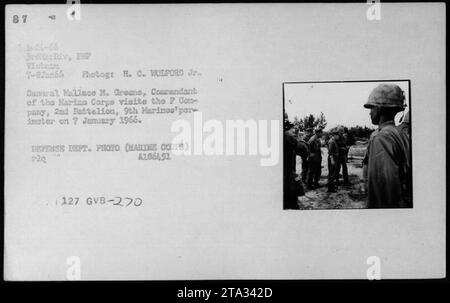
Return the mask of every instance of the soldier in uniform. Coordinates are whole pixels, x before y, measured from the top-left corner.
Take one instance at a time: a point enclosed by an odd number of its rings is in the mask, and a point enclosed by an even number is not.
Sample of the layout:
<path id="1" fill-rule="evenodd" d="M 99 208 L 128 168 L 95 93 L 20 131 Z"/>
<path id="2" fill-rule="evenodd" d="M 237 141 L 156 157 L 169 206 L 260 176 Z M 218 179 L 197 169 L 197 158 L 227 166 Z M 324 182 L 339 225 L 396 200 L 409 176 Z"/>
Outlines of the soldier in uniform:
<path id="1" fill-rule="evenodd" d="M 308 151 L 308 155 L 306 158 L 306 162 L 305 160 L 304 162 L 302 158 L 302 181 L 306 184 L 307 182 L 308 173 L 309 169 L 309 151 Z M 308 143 L 310 139 L 313 135 L 313 128 L 307 128 L 305 131 L 305 136 L 304 134 L 303 140 L 306 144 L 308 146 L 308 150 L 309 150 L 309 147 Z"/>
<path id="2" fill-rule="evenodd" d="M 344 127 L 344 132 L 343 136 L 345 140 L 346 144 L 348 148 L 347 149 L 347 160 L 348 158 L 348 154 L 350 146 L 354 145 L 355 144 L 355 140 L 354 136 L 350 133 L 347 127 Z"/>
<path id="3" fill-rule="evenodd" d="M 310 138 L 308 142 L 309 150 L 308 170 L 307 187 L 310 189 L 314 189 L 320 186 L 319 182 L 321 174 L 321 165 L 322 161 L 321 148 L 321 144 L 320 139 L 322 135 L 322 128 L 317 128 L 314 135 Z"/>
<path id="4" fill-rule="evenodd" d="M 363 107 L 370 109 L 370 117 L 373 124 L 378 125 L 378 129 L 374 131 L 371 135 L 363 163 L 367 181 L 368 199 L 368 208 L 388 208 L 411 207 L 411 202 L 408 198 L 407 187 L 407 171 L 409 166 L 407 149 L 401 136 L 394 123 L 394 118 L 397 113 L 404 110 L 404 93 L 399 86 L 392 84 L 381 84 L 373 90 Z"/>
<path id="5" fill-rule="evenodd" d="M 344 136 L 344 128 L 340 126 L 337 130 L 338 134 L 338 138 L 336 142 L 337 144 L 339 153 L 338 158 L 338 162 L 337 171 L 338 169 L 337 179 L 339 179 L 339 174 L 341 166 L 342 168 L 342 174 L 344 182 L 344 185 L 350 185 L 348 175 L 347 160 L 347 156 L 349 148 L 347 145 L 346 139 Z"/>
<path id="6" fill-rule="evenodd" d="M 329 131 L 332 137 L 328 142 L 328 169 L 329 173 L 328 178 L 328 192 L 336 192 L 336 182 L 338 177 L 339 171 L 339 146 L 338 148 L 339 133 L 337 129 Z"/>
<path id="7" fill-rule="evenodd" d="M 298 143 L 296 131 L 293 124 L 288 121 L 285 121 L 284 146 L 284 209 L 298 209 L 299 207 L 297 201 L 298 201 L 297 197 L 304 195 L 304 190 L 301 180 L 298 181 L 295 179 L 296 175 L 296 156 L 305 157 L 307 156 L 308 152 L 306 148 Z"/>
<path id="8" fill-rule="evenodd" d="M 306 150 L 306 154 L 305 152 L 303 156 L 301 156 L 302 162 L 302 168 L 301 177 L 302 181 L 306 184 L 307 175 L 308 171 L 308 163 L 309 149 L 308 144 L 305 140 L 305 134 L 301 132 L 299 132 L 298 136 L 298 140 L 299 148 Z"/>

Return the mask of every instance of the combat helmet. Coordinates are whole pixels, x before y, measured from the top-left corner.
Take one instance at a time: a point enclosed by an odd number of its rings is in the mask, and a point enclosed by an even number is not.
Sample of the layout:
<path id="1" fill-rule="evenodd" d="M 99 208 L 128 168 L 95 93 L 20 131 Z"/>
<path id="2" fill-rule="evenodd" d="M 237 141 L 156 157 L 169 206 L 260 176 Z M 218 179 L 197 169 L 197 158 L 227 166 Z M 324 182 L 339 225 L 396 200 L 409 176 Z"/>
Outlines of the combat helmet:
<path id="1" fill-rule="evenodd" d="M 406 107 L 405 102 L 405 98 L 403 90 L 397 85 L 393 84 L 381 84 L 375 88 L 368 97 L 368 101 L 364 105 L 365 108 L 371 108 L 377 106 L 381 107 L 396 108 L 401 112 Z"/>

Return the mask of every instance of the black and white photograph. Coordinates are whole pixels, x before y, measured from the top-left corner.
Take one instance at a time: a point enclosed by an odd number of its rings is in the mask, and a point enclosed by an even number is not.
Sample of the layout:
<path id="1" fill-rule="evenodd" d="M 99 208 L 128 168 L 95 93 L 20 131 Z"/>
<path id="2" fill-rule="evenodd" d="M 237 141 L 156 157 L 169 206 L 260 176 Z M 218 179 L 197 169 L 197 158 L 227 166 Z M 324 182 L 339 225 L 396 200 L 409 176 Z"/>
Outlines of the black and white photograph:
<path id="1" fill-rule="evenodd" d="M 411 118 L 410 81 L 376 81 L 284 83 L 284 209 L 333 209 L 374 208 L 412 208 Z"/>
<path id="2" fill-rule="evenodd" d="M 102 3 L 96 1 L 16 2 L 7 0 L 4 9 L 4 198 L 3 280 L 10 282 L 137 281 L 177 282 L 164 298 L 203 302 L 266 300 L 277 302 L 281 292 L 264 281 L 310 281 L 436 279 L 446 278 L 446 4 L 437 2 L 403 3 L 378 1 L 303 3 Z M 213 281 L 214 287 L 193 287 L 184 281 Z M 296 300 L 302 299 L 301 291 L 291 287 Z M 229 281 L 245 284 L 242 289 Z"/>

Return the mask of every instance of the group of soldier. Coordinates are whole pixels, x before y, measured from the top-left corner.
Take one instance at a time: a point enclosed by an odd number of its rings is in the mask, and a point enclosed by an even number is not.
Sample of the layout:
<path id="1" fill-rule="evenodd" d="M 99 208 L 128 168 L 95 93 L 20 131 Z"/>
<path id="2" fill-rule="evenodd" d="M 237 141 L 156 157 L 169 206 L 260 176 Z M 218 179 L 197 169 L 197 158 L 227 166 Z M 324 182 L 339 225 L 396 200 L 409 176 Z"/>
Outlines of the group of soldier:
<path id="1" fill-rule="evenodd" d="M 363 162 L 364 188 L 368 193 L 368 208 L 387 208 L 412 207 L 411 195 L 412 183 L 410 141 L 409 112 L 403 117 L 403 121 L 399 126 L 395 126 L 394 118 L 397 113 L 404 110 L 404 94 L 399 86 L 391 84 L 381 84 L 373 90 L 363 107 L 370 109 L 371 122 L 379 127 L 371 135 Z M 323 130 L 320 126 L 315 129 L 309 128 L 304 132 L 299 132 L 292 123 L 287 120 L 285 115 L 284 182 L 284 208 L 298 208 L 297 197 L 305 194 L 304 185 L 310 190 L 315 189 L 321 186 L 319 182 L 322 169 L 322 162 L 321 139 L 323 135 Z M 347 166 L 349 147 L 355 143 L 353 136 L 349 133 L 347 128 L 340 126 L 329 131 L 330 137 L 327 144 L 328 150 L 328 180 L 327 185 L 329 194 L 336 192 L 339 182 L 340 172 L 342 167 L 343 186 L 351 185 L 348 174 Z M 302 164 L 301 180 L 297 179 L 296 168 L 296 155 L 301 156 Z"/>
<path id="2" fill-rule="evenodd" d="M 328 142 L 328 168 L 329 172 L 328 179 L 328 192 L 336 192 L 336 186 L 339 181 L 340 170 L 342 167 L 343 185 L 346 186 L 350 186 L 351 184 L 349 180 L 347 164 L 348 158 L 349 147 L 355 143 L 353 136 L 349 133 L 347 128 L 343 127 L 338 127 L 330 131 L 331 138 Z"/>
<path id="3" fill-rule="evenodd" d="M 285 188 L 285 208 L 297 208 L 297 197 L 304 194 L 304 184 L 309 191 L 318 188 L 322 186 L 319 182 L 322 172 L 322 148 L 323 127 L 309 128 L 304 132 L 300 132 L 288 120 L 285 124 L 285 167 L 285 180 L 291 185 Z M 352 143 L 352 137 L 348 132 L 347 128 L 341 127 L 330 131 L 331 137 L 328 142 L 328 192 L 336 192 L 336 186 L 339 181 L 340 171 L 342 167 L 343 185 L 347 186 L 350 185 L 348 174 L 347 162 L 349 147 Z M 296 155 L 300 156 L 302 165 L 301 176 L 301 181 L 297 180 L 296 165 Z"/>

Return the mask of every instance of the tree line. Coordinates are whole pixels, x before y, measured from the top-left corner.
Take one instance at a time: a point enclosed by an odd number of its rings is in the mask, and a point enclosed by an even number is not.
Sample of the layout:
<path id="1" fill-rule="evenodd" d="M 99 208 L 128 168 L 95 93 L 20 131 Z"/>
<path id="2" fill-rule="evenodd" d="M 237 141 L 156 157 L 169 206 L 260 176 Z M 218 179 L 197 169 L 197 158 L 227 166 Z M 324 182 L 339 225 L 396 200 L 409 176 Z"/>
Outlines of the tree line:
<path id="1" fill-rule="evenodd" d="M 318 128 L 325 128 L 327 124 L 326 118 L 322 111 L 317 117 L 312 114 L 307 115 L 302 118 L 300 118 L 297 116 L 294 117 L 293 121 L 290 121 L 298 131 L 304 132 L 309 128 L 315 129 Z M 369 139 L 371 134 L 375 130 L 366 126 L 360 126 L 358 125 L 349 127 L 342 124 L 342 126 L 347 129 L 349 134 L 353 136 L 356 139 Z M 287 114 L 284 120 L 288 120 Z M 327 136 L 327 132 L 324 132 L 325 136 Z"/>

